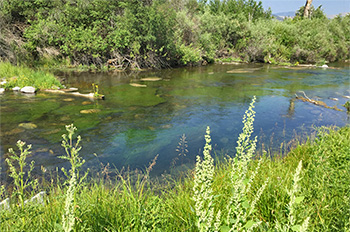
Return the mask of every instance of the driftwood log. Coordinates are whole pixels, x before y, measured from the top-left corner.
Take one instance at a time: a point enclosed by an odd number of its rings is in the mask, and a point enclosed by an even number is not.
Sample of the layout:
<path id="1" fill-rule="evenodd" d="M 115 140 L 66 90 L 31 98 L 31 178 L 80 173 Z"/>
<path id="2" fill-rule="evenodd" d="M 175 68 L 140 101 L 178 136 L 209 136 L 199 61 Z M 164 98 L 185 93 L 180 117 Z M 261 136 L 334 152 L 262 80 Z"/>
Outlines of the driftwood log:
<path id="1" fill-rule="evenodd" d="M 51 93 L 56 93 L 60 94 L 73 95 L 87 98 L 94 99 L 105 99 L 105 97 L 104 95 L 100 95 L 96 96 L 94 93 L 84 94 L 78 92 L 74 92 L 74 90 L 70 89 L 64 89 L 56 90 L 47 89 L 43 90 L 43 91 Z"/>
<path id="2" fill-rule="evenodd" d="M 320 106 L 330 109 L 333 109 L 337 111 L 344 111 L 340 109 L 336 106 L 331 107 L 326 104 L 325 102 L 311 99 L 307 96 L 306 95 L 304 91 L 300 91 L 300 93 L 303 93 L 304 97 L 302 96 L 297 96 L 299 95 L 295 94 L 296 95 L 296 99 L 302 100 L 303 102 L 307 102 Z"/>

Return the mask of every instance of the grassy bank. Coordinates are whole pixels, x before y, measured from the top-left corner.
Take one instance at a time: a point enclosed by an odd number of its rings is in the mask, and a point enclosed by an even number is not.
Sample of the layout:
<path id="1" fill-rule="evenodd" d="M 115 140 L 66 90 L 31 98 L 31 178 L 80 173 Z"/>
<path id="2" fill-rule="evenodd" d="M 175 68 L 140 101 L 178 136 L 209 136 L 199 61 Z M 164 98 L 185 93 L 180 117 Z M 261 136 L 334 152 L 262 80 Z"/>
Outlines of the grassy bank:
<path id="1" fill-rule="evenodd" d="M 43 71 L 38 70 L 38 71 L 29 68 L 24 66 L 15 66 L 8 62 L 0 62 L 0 80 L 5 81 L 5 82 L 1 87 L 6 89 L 10 89 L 16 87 L 32 86 L 38 89 L 48 89 L 57 88 L 62 86 L 60 82 L 53 74 Z"/>
<path id="2" fill-rule="evenodd" d="M 203 157 L 197 157 L 196 169 L 190 171 L 182 178 L 173 179 L 167 176 L 163 176 L 156 179 L 149 178 L 149 174 L 156 160 L 143 172 L 119 172 L 112 175 L 105 166 L 93 179 L 87 180 L 80 169 L 84 162 L 79 156 L 79 146 L 80 136 L 75 143 L 74 135 L 75 129 L 71 126 L 67 127 L 68 135 L 64 137 L 63 145 L 67 153 L 63 158 L 69 161 L 72 167 L 69 172 L 64 171 L 67 177 L 65 182 L 58 177 L 52 176 L 42 184 L 46 187 L 37 187 L 35 180 L 25 175 L 13 175 L 15 169 L 10 171 L 16 186 L 11 194 L 7 188 L 2 187 L 2 199 L 9 196 L 11 201 L 10 210 L 0 210 L 0 231 L 172 231 L 230 231 L 250 231 L 346 231 L 350 230 L 350 127 L 338 128 L 320 128 L 316 139 L 299 145 L 284 157 L 277 156 L 272 160 L 266 157 L 255 157 L 255 139 L 250 137 L 253 130 L 254 113 L 252 104 L 244 118 L 244 127 L 238 141 L 236 158 L 231 154 L 223 160 L 214 162 L 209 127 L 205 136 L 206 145 L 203 152 Z M 49 195 L 44 198 L 44 204 L 23 204 L 23 199 L 31 197 L 25 191 L 32 192 L 32 196 L 42 190 L 46 190 Z M 18 143 L 23 160 L 29 151 L 23 143 Z M 17 154 L 7 162 L 13 163 Z M 28 181 L 21 185 L 22 178 Z"/>

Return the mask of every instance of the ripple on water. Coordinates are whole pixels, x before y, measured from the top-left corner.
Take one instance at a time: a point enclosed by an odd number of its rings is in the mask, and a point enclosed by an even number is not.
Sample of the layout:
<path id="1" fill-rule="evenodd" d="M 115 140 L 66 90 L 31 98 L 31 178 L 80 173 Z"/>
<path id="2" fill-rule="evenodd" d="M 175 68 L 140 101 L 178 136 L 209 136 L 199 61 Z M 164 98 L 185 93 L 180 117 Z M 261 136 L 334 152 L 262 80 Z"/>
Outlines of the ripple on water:
<path id="1" fill-rule="evenodd" d="M 19 128 L 15 128 L 15 129 L 8 131 L 3 134 L 8 135 L 13 135 L 18 134 L 24 132 L 24 129 Z"/>

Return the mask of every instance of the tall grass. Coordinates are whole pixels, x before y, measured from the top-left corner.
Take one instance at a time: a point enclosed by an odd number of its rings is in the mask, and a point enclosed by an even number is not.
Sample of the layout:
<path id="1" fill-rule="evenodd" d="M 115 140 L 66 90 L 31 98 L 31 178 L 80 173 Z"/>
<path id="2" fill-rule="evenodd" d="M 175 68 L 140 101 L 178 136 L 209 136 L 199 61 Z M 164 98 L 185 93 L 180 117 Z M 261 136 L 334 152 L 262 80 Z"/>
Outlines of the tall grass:
<path id="1" fill-rule="evenodd" d="M 53 75 L 47 72 L 41 71 L 36 71 L 26 67 L 22 66 L 15 66 L 8 62 L 0 62 L 0 79 L 7 80 L 3 87 L 7 89 L 10 89 L 17 86 L 20 87 L 28 86 L 32 86 L 38 89 L 49 89 L 53 88 L 62 87 L 58 79 Z"/>
<path id="2" fill-rule="evenodd" d="M 95 178 L 79 177 L 78 171 L 83 162 L 79 155 L 79 139 L 74 145 L 73 141 L 75 130 L 73 126 L 63 143 L 68 152 L 66 158 L 73 165 L 67 173 L 66 185 L 54 177 L 44 186 L 49 195 L 45 198 L 46 204 L 31 204 L 18 207 L 16 201 L 11 201 L 9 210 L 0 209 L 0 231 L 75 231 L 245 231 L 347 231 L 350 226 L 350 153 L 350 127 L 338 128 L 321 128 L 315 141 L 310 141 L 298 146 L 283 158 L 277 155 L 273 160 L 266 157 L 255 157 L 255 138 L 250 140 L 253 130 L 253 102 L 246 113 L 243 130 L 237 146 L 237 155 L 213 162 L 209 127 L 205 136 L 206 144 L 203 151 L 203 158 L 198 157 L 196 168 L 181 177 L 174 179 L 170 176 L 163 175 L 157 178 L 150 178 L 149 174 L 156 163 L 155 158 L 144 171 L 123 170 L 111 175 L 103 175 L 109 172 L 104 169 Z M 31 193 L 24 191 L 23 198 L 30 198 Z M 8 187 L 4 194 L 11 195 Z"/>

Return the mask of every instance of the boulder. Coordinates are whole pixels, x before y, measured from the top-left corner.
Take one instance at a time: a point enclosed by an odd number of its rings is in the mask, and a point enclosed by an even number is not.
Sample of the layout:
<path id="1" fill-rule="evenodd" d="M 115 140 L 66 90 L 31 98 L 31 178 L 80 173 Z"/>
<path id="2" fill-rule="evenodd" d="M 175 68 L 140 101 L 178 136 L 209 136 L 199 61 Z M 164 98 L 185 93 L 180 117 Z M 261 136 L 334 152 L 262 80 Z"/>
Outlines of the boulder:
<path id="1" fill-rule="evenodd" d="M 30 86 L 26 86 L 22 88 L 21 91 L 21 92 L 26 93 L 31 93 L 32 94 L 36 92 L 36 89 L 34 87 Z"/>
<path id="2" fill-rule="evenodd" d="M 84 114 L 88 114 L 97 113 L 101 111 L 100 109 L 89 109 L 85 110 L 81 110 L 80 113 Z"/>
<path id="3" fill-rule="evenodd" d="M 26 129 L 30 130 L 33 129 L 37 128 L 37 125 L 33 123 L 29 123 L 31 122 L 27 123 L 20 123 L 18 126 L 23 128 Z"/>
<path id="4" fill-rule="evenodd" d="M 21 89 L 21 88 L 17 86 L 11 89 L 14 91 L 20 91 Z"/>
<path id="5" fill-rule="evenodd" d="M 0 94 L 4 93 L 5 89 L 4 88 L 0 88 Z"/>

